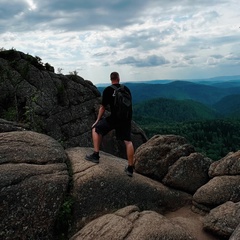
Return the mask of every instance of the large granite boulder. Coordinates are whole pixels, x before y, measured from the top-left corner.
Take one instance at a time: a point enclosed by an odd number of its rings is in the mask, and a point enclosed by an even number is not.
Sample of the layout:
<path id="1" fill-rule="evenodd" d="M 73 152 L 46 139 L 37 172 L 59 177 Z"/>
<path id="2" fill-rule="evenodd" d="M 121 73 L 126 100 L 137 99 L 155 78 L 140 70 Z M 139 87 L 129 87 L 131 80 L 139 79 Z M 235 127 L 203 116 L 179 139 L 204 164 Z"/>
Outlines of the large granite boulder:
<path id="1" fill-rule="evenodd" d="M 213 208 L 218 206 L 228 201 L 231 201 L 236 202 L 240 201 L 240 176 L 229 176 L 225 175 L 227 176 L 219 176 L 215 177 L 212 179 L 207 183 L 198 189 L 193 196 L 193 204 L 198 208 L 201 210 L 205 211 L 209 211 Z"/>
<path id="2" fill-rule="evenodd" d="M 239 240 L 240 238 L 240 222 L 238 225 L 229 239 L 230 240 Z"/>
<path id="3" fill-rule="evenodd" d="M 240 202 L 240 167 L 239 169 L 240 161 L 240 156 L 239 151 L 235 153 L 230 153 L 225 157 L 217 161 L 212 163 L 209 169 L 209 175 L 211 178 L 211 180 L 197 190 L 193 196 L 193 203 L 197 210 L 209 212 L 211 209 L 216 207 L 228 201 L 236 202 Z"/>
<path id="4" fill-rule="evenodd" d="M 204 229 L 205 229 L 212 232 L 216 235 L 221 236 L 219 237 L 229 238 L 234 231 L 237 227 L 240 222 L 240 202 L 236 203 L 234 203 L 230 201 L 227 202 L 211 210 L 209 214 L 205 217 L 204 222 Z"/>
<path id="5" fill-rule="evenodd" d="M 15 132 L 0 133 L 0 219 L 0 239 L 10 240 L 17 239 L 51 239 L 59 210 L 64 200 L 68 185 L 69 177 L 66 164 L 67 156 L 61 145 L 55 140 L 48 136 L 29 131 L 21 131 Z"/>
<path id="6" fill-rule="evenodd" d="M 213 177 L 217 176 L 230 175 L 240 175 L 240 151 L 236 151 L 238 152 L 231 152 L 226 156 L 218 161 L 216 161 L 213 163 L 211 165 L 209 169 L 209 176 L 213 178 Z"/>
<path id="7" fill-rule="evenodd" d="M 136 171 L 151 178 L 161 181 L 165 176 L 168 172 L 170 167 L 181 157 L 188 156 L 195 151 L 194 147 L 188 143 L 186 139 L 183 137 L 175 135 L 155 135 L 145 143 L 140 146 L 137 150 L 135 154 L 135 167 Z"/>
<path id="8" fill-rule="evenodd" d="M 135 172 L 133 178 L 128 177 L 124 172 L 124 168 L 127 164 L 126 160 L 115 157 L 112 155 L 101 152 L 99 164 L 95 164 L 84 159 L 85 155 L 93 150 L 86 148 L 75 147 L 66 150 L 68 156 L 71 163 L 73 175 L 73 186 L 72 195 L 75 200 L 74 211 L 73 209 L 74 226 L 72 226 L 73 232 L 77 232 L 79 230 L 89 221 L 105 213 L 110 213 L 117 209 L 130 205 L 135 205 L 144 210 L 154 210 L 163 213 L 167 211 L 173 211 L 191 202 L 192 196 L 184 192 L 169 188 L 158 182 L 136 173 Z"/>
<path id="9" fill-rule="evenodd" d="M 132 240 L 136 239 L 147 240 L 156 239 L 177 240 L 197 240 L 187 232 L 184 228 L 177 224 L 171 221 L 165 217 L 153 211 L 140 211 L 139 207 L 133 206 L 128 206 L 113 213 L 105 215 L 94 220 L 88 224 L 72 237 L 71 236 L 70 240 L 93 240 L 106 240 L 110 239 L 119 240 Z"/>
<path id="10" fill-rule="evenodd" d="M 169 169 L 168 173 L 165 176 L 162 181 L 165 185 L 188 192 L 192 194 L 199 188 L 203 185 L 207 183 L 209 180 L 208 171 L 209 167 L 213 161 L 209 158 L 203 156 L 202 154 L 198 153 L 192 153 L 188 156 L 182 157 L 177 160 Z"/>

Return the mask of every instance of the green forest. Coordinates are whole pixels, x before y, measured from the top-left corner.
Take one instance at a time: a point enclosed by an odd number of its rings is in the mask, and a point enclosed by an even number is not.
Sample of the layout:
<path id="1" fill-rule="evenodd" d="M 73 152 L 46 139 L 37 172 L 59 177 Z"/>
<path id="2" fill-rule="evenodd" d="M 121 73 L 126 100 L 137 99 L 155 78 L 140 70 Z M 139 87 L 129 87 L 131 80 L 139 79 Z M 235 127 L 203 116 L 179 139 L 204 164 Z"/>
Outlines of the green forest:
<path id="1" fill-rule="evenodd" d="M 240 150 L 240 119 L 239 115 L 232 117 L 224 116 L 200 103 L 189 100 L 183 100 L 183 101 L 168 99 L 164 99 L 160 98 L 147 101 L 141 104 L 137 104 L 133 106 L 133 119 L 143 130 L 146 134 L 148 138 L 158 134 L 171 134 L 183 136 L 188 140 L 189 144 L 193 145 L 197 151 L 214 160 L 218 160 L 225 156 L 230 152 Z"/>

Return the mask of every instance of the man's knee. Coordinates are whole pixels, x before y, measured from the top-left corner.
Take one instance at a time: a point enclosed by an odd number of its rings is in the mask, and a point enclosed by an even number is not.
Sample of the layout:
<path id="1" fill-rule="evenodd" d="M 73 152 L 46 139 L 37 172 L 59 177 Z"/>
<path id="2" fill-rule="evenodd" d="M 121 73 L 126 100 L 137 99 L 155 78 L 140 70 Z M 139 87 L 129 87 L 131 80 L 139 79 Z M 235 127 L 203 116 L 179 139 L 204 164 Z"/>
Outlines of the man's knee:
<path id="1" fill-rule="evenodd" d="M 127 148 L 128 147 L 133 147 L 132 141 L 128 140 L 124 140 L 124 142 Z"/>

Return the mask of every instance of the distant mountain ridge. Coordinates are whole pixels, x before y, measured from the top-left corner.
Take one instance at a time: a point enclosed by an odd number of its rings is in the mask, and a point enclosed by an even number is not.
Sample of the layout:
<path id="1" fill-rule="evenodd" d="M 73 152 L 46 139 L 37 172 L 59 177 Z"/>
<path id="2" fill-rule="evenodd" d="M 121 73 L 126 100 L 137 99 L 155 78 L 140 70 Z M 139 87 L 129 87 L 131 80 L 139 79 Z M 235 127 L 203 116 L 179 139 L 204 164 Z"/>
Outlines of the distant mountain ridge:
<path id="1" fill-rule="evenodd" d="M 213 85 L 187 81 L 174 81 L 163 84 L 136 83 L 130 82 L 124 84 L 130 88 L 132 93 L 133 99 L 133 103 L 136 104 L 148 100 L 156 98 L 166 98 L 179 100 L 190 99 L 202 103 L 206 105 L 211 106 L 215 104 L 223 98 L 227 96 L 236 94 L 240 94 L 240 75 L 238 80 L 234 79 L 234 81 L 227 81 L 223 82 L 221 81 L 212 83 Z M 98 89 L 101 93 L 103 91 L 104 87 L 98 87 Z"/>
<path id="2" fill-rule="evenodd" d="M 197 79 L 165 79 L 147 80 L 137 81 L 129 82 L 131 81 L 121 82 L 124 84 L 133 83 L 137 83 L 154 84 L 164 84 L 176 81 L 182 81 L 191 82 L 209 85 L 212 85 L 224 82 L 231 83 L 231 82 L 240 84 L 240 75 L 235 75 L 233 76 L 221 76 L 209 78 Z M 104 87 L 109 85 L 111 83 L 100 83 L 95 85 L 98 87 Z"/>

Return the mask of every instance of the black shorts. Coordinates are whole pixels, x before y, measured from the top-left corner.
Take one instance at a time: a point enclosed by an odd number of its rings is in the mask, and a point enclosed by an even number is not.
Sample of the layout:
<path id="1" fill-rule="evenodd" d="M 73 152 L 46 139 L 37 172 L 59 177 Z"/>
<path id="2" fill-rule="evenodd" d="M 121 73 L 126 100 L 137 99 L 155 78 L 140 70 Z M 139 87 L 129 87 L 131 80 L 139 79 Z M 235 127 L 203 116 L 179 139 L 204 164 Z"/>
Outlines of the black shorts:
<path id="1" fill-rule="evenodd" d="M 102 118 L 95 126 L 95 131 L 103 136 L 105 135 L 112 130 L 115 129 L 116 133 L 116 137 L 118 140 L 122 140 L 131 141 L 131 122 L 129 121 L 130 122 L 116 124 L 111 121 L 109 121 L 105 118 Z"/>

